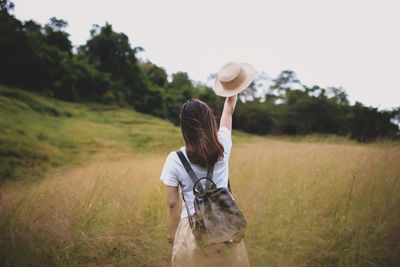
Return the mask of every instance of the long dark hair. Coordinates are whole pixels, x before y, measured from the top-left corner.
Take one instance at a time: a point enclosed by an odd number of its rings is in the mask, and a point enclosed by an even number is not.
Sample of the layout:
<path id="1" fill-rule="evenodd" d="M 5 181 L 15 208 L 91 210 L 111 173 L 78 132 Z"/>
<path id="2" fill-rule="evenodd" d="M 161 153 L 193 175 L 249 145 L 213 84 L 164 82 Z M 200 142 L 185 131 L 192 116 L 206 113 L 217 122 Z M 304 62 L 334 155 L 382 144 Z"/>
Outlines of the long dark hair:
<path id="1" fill-rule="evenodd" d="M 191 99 L 186 102 L 183 105 L 180 112 L 180 123 L 181 129 L 186 145 L 186 152 L 188 157 L 191 162 L 199 165 L 205 168 L 214 165 L 223 154 L 224 149 L 217 136 L 217 125 L 216 120 L 212 111 L 206 103 L 196 99 Z"/>

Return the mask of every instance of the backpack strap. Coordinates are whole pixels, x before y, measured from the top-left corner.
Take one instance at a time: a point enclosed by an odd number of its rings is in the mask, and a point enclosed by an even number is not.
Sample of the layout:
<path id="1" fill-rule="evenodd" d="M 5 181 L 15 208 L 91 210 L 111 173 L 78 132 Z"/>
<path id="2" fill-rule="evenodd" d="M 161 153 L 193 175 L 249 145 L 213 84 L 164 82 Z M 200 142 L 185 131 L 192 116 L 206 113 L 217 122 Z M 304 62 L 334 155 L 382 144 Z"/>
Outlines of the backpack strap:
<path id="1" fill-rule="evenodd" d="M 179 184 L 181 188 L 181 195 L 185 205 L 189 221 L 189 224 L 192 229 L 193 227 L 193 220 L 191 215 L 187 204 L 184 196 L 183 187 L 180 181 L 179 180 Z"/>
<path id="2" fill-rule="evenodd" d="M 213 176 L 213 174 L 214 166 L 210 166 L 210 168 L 208 168 L 207 173 L 207 177 L 212 180 Z"/>
<path id="3" fill-rule="evenodd" d="M 189 175 L 194 185 L 199 180 L 198 178 L 191 167 L 185 156 L 181 150 L 176 151 L 176 152 L 185 169 Z M 193 218 L 192 217 L 184 196 L 183 187 L 180 181 L 179 180 L 179 184 L 181 188 L 182 201 L 183 200 L 185 205 L 189 221 L 189 224 L 192 229 L 194 226 Z M 207 171 L 207 177 L 212 180 L 213 174 L 214 166 L 211 166 Z M 212 182 L 208 180 L 206 182 L 206 186 L 210 186 L 207 184 Z M 201 188 L 204 190 L 203 186 L 201 184 Z"/>
<path id="4" fill-rule="evenodd" d="M 179 158 L 190 177 L 194 185 L 197 182 L 198 178 L 191 167 L 189 163 L 181 150 L 176 151 L 176 152 Z"/>

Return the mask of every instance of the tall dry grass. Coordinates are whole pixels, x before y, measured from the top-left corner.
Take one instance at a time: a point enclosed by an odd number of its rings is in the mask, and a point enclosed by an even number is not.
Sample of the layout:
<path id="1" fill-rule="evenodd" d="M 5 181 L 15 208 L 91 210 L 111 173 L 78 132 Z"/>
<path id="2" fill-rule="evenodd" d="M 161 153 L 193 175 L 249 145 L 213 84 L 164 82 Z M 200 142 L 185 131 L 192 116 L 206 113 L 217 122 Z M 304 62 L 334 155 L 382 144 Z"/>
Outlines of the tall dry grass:
<path id="1" fill-rule="evenodd" d="M 400 197 L 399 193 L 400 165 L 400 151 L 398 145 L 389 144 L 371 145 L 294 143 L 277 142 L 263 142 L 259 145 L 249 144 L 240 144 L 232 154 L 231 175 L 232 182 L 250 224 L 247 240 L 251 261 L 256 266 L 305 266 L 324 266 L 328 265 L 351 266 L 394 266 L 400 264 Z"/>
<path id="2" fill-rule="evenodd" d="M 112 159 L 103 158 L 84 166 L 74 168 L 58 173 L 49 174 L 47 178 L 37 183 L 29 184 L 18 183 L 6 184 L 1 190 L 1 218 L 0 222 L 2 263 L 10 266 L 35 264 L 40 265 L 62 265 L 91 264 L 95 265 L 116 264 L 142 266 L 155 266 L 168 260 L 168 248 L 165 244 L 165 196 L 158 178 L 164 155 L 114 155 Z"/>
<path id="3" fill-rule="evenodd" d="M 399 193 L 400 165 L 400 149 L 398 144 L 358 145 L 352 144 L 298 143 L 255 139 L 250 142 L 234 144 L 230 161 L 230 177 L 233 191 L 249 223 L 249 227 L 245 241 L 252 266 L 325 266 L 329 265 L 350 266 L 395 266 L 400 264 L 400 197 Z M 114 152 L 101 154 L 90 163 L 82 166 L 49 173 L 45 179 L 37 182 L 10 182 L 0 188 L 0 245 L 1 265 L 105 265 L 109 264 L 127 266 L 169 266 L 171 247 L 166 241 L 165 186 L 158 180 L 167 153 L 145 152 L 135 154 Z"/>

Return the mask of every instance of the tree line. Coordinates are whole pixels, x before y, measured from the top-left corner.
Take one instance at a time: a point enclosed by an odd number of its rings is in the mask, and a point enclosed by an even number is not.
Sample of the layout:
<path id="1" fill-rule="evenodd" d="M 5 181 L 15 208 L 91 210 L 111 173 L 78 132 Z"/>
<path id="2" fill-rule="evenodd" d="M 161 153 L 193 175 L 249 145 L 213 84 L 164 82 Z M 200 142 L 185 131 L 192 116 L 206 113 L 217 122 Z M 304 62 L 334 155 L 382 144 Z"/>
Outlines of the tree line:
<path id="1" fill-rule="evenodd" d="M 112 25 L 107 23 L 103 26 L 94 25 L 90 31 L 90 38 L 85 44 L 74 49 L 66 31 L 67 21 L 53 17 L 43 26 L 32 20 L 20 21 L 12 13 L 15 4 L 7 0 L 0 0 L 0 83 L 21 88 L 66 101 L 77 102 L 97 102 L 135 108 L 135 110 L 169 120 L 177 125 L 179 121 L 179 111 L 181 106 L 187 99 L 197 98 L 206 102 L 219 116 L 223 105 L 224 99 L 215 95 L 212 88 L 200 83 L 193 82 L 186 72 L 175 72 L 169 80 L 165 69 L 149 61 L 140 61 L 136 55 L 144 49 L 140 47 L 132 47 L 126 34 L 114 31 Z M 322 88 L 318 86 L 309 87 L 301 83 L 292 70 L 284 70 L 277 77 L 271 78 L 264 73 L 259 73 L 249 88 L 239 95 L 239 99 L 233 119 L 233 127 L 246 132 L 257 134 L 279 134 L 300 135 L 314 133 L 324 133 L 342 135 L 361 141 L 369 141 L 384 137 L 394 138 L 398 137 L 400 116 L 400 109 L 380 111 L 376 108 L 364 106 L 360 101 L 350 106 L 345 90 L 340 87 Z"/>

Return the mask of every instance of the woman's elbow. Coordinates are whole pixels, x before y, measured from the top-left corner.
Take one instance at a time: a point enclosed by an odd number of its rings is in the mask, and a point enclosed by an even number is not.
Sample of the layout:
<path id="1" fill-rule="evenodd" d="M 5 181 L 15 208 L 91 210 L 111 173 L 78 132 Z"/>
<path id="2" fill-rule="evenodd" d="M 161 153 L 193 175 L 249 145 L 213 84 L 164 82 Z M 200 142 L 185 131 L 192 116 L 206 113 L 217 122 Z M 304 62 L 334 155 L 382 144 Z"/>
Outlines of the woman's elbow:
<path id="1" fill-rule="evenodd" d="M 179 204 L 178 201 L 174 200 L 170 200 L 168 201 L 167 202 L 167 207 L 170 209 L 175 209 L 178 205 Z"/>

